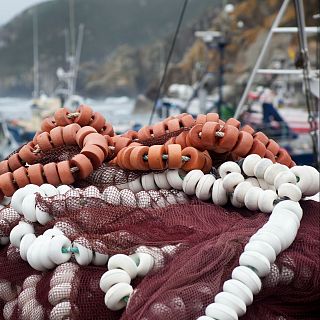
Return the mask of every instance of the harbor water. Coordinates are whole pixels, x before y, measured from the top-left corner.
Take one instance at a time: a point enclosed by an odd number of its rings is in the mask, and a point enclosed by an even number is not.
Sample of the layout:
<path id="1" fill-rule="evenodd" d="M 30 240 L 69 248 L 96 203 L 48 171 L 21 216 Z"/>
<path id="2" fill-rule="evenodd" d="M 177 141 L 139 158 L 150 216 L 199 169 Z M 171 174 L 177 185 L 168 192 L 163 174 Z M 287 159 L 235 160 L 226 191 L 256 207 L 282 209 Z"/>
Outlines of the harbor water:
<path id="1" fill-rule="evenodd" d="M 122 97 L 110 97 L 103 99 L 96 100 L 94 99 L 85 99 L 84 103 L 92 107 L 96 111 L 101 113 L 110 122 L 114 125 L 115 130 L 121 130 L 124 128 L 128 128 L 138 123 L 144 125 L 148 122 L 149 113 L 137 115 L 133 113 L 135 100 L 125 96 Z M 20 119 L 26 120 L 31 118 L 32 114 L 31 108 L 32 100 L 27 98 L 4 97 L 0 97 L 0 114 L 2 118 L 7 120 Z"/>

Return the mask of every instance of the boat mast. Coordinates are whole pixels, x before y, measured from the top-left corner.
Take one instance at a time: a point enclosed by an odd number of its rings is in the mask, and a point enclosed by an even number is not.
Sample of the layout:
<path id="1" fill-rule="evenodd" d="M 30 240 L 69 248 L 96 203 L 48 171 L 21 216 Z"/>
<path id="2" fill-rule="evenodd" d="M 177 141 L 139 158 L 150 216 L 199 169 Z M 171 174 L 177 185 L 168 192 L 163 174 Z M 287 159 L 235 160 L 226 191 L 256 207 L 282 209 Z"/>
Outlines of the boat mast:
<path id="1" fill-rule="evenodd" d="M 73 0 L 69 0 L 68 2 L 69 8 L 69 24 L 70 46 L 70 50 L 69 54 L 67 58 L 67 62 L 69 63 L 69 68 L 67 80 L 67 93 L 66 100 L 68 100 L 74 93 L 74 63 L 75 57 L 74 59 L 75 51 L 75 26 L 74 28 L 75 18 L 74 2 Z"/>
<path id="2" fill-rule="evenodd" d="M 78 34 L 77 45 L 74 59 L 73 76 L 73 84 L 72 91 L 73 95 L 76 90 L 76 83 L 78 74 L 80 59 L 81 52 L 82 46 L 84 29 L 84 25 L 80 23 L 79 28 L 79 32 Z"/>
<path id="3" fill-rule="evenodd" d="M 75 54 L 75 17 L 74 0 L 69 0 L 69 25 L 70 31 L 71 49 L 71 56 L 74 56 Z"/>
<path id="4" fill-rule="evenodd" d="M 65 101 L 67 101 L 75 94 L 76 88 L 76 83 L 79 67 L 80 58 L 83 40 L 84 30 L 84 25 L 82 24 L 79 25 L 78 38 L 76 43 L 75 38 L 76 35 L 74 25 L 75 21 L 74 14 L 75 13 L 73 0 L 69 0 L 69 30 L 65 30 L 65 46 L 66 54 L 65 58 L 68 65 L 68 70 L 66 71 L 62 68 L 57 68 L 57 75 L 60 81 L 64 82 L 66 87 L 59 89 L 59 93 L 63 95 Z"/>
<path id="5" fill-rule="evenodd" d="M 71 96 L 75 94 L 76 86 L 76 81 L 78 73 L 80 57 L 82 46 L 84 26 L 83 24 L 80 24 L 79 29 L 77 43 L 75 41 L 76 34 L 75 31 L 75 15 L 74 0 L 69 0 L 69 11 L 70 45 L 70 54 L 67 59 L 70 65 L 70 68 L 68 73 L 67 82 L 67 99 L 71 97 Z"/>
<path id="6" fill-rule="evenodd" d="M 65 39 L 65 61 L 68 62 L 68 58 L 70 54 L 70 50 L 69 46 L 70 44 L 69 37 L 69 33 L 67 28 L 64 29 Z"/>
<path id="7" fill-rule="evenodd" d="M 38 20 L 37 9 L 38 8 L 34 7 L 33 14 L 33 66 L 34 80 L 34 84 L 33 97 L 35 98 L 39 97 L 39 63 L 38 44 Z"/>

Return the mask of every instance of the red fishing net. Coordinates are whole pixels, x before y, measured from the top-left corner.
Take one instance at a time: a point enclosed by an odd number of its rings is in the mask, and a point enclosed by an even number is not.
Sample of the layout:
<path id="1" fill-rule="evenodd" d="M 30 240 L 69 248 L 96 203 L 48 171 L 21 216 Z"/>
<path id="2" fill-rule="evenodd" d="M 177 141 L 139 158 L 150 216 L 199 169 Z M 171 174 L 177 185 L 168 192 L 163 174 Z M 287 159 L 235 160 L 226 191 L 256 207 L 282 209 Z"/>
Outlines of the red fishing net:
<path id="1" fill-rule="evenodd" d="M 141 191 L 138 203 L 130 200 L 129 194 L 126 205 L 111 205 L 104 200 L 103 191 L 108 187 L 122 185 L 137 178 L 142 173 L 125 171 L 115 167 L 104 164 L 85 180 L 76 183 L 75 188 L 65 194 L 49 198 L 37 197 L 38 207 L 54 218 L 44 226 L 34 223 L 37 236 L 56 225 L 67 237 L 94 251 L 110 255 L 120 253 L 131 254 L 137 250 L 151 254 L 155 260 L 155 266 L 150 274 L 142 278 L 136 278 L 132 283 L 134 290 L 126 309 L 116 312 L 108 310 L 104 302 L 104 293 L 99 286 L 100 277 L 108 268 L 94 266 L 80 267 L 74 259 L 44 273 L 37 272 L 21 259 L 18 249 L 10 244 L 0 246 L 0 310 L 0 319 L 69 319 L 176 320 L 191 320 L 203 315 L 206 307 L 221 289 L 224 281 L 230 279 L 232 270 L 238 265 L 238 259 L 250 237 L 267 221 L 268 215 L 230 207 L 221 207 L 185 197 L 182 192 L 169 190 Z M 301 201 L 304 214 L 298 234 L 292 246 L 279 255 L 268 276 L 264 278 L 261 292 L 256 296 L 243 319 L 287 320 L 292 319 L 319 319 L 320 309 L 320 227 L 319 204 L 312 201 Z M 0 211 L 0 237 L 8 237 L 11 230 L 21 218 L 13 209 L 6 208 Z M 77 147 L 65 147 L 52 150 L 41 159 L 41 164 L 68 159 L 80 151 Z M 108 192 L 109 203 L 117 203 L 117 193 Z M 52 307 L 59 301 L 63 308 Z M 65 317 L 65 309 L 69 315 Z"/>
<path id="2" fill-rule="evenodd" d="M 54 216 L 54 220 L 43 227 L 37 227 L 36 232 L 40 234 L 55 224 L 59 226 L 71 240 L 82 238 L 82 245 L 106 254 L 132 253 L 137 249 L 150 253 L 155 258 L 155 267 L 152 272 L 142 279 L 137 278 L 132 284 L 135 290 L 125 311 L 114 312 L 107 309 L 104 303 L 104 294 L 99 287 L 99 281 L 106 268 L 92 266 L 82 267 L 72 262 L 66 263 L 51 271 L 44 273 L 37 272 L 21 259 L 18 250 L 11 245 L 2 247 L 0 254 L 0 279 L 2 287 L 7 282 L 17 294 L 7 305 L 0 295 L 0 308 L 4 309 L 5 319 L 60 319 L 59 310 L 53 318 L 51 300 L 53 295 L 59 296 L 59 286 L 53 294 L 50 289 L 62 283 L 69 283 L 71 294 L 68 300 L 71 310 L 71 319 L 194 319 L 203 314 L 206 306 L 213 301 L 213 296 L 220 291 L 224 281 L 230 278 L 232 269 L 237 266 L 239 257 L 250 236 L 266 222 L 267 216 L 261 213 L 253 213 L 246 210 L 229 207 L 224 208 L 194 200 L 188 204 L 180 204 L 158 209 L 146 209 L 107 205 L 100 199 L 89 195 L 80 199 L 71 193 L 62 200 L 40 199 L 39 204 Z M 290 248 L 279 255 L 270 274 L 263 280 L 263 288 L 247 311 L 243 319 L 318 319 L 320 308 L 319 300 L 320 296 L 320 220 L 317 203 L 310 201 L 301 202 L 304 214 L 296 240 Z M 6 216 L 13 223 L 20 219 L 13 212 L 9 218 L 10 211 Z M 66 290 L 61 290 L 62 297 Z M 59 277 L 65 277 L 63 282 Z"/>

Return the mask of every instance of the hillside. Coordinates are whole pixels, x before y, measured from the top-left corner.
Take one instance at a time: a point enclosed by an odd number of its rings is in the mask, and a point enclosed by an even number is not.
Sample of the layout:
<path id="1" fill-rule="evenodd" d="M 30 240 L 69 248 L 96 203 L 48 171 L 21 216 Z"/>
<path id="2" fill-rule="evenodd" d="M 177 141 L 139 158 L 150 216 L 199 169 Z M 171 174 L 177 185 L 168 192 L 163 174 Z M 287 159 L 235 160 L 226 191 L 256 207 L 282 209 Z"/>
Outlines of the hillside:
<path id="1" fill-rule="evenodd" d="M 131 48 L 137 48 L 169 36 L 174 32 L 183 1 L 179 0 L 134 0 L 75 0 L 75 25 L 78 26 L 82 22 L 85 26 L 84 42 L 81 58 L 81 65 L 85 71 L 84 75 L 91 74 L 94 70 L 99 69 L 99 64 L 116 56 L 118 48 L 124 45 Z M 32 52 L 32 17 L 33 9 L 31 7 L 0 30 L 0 95 L 19 93 L 30 93 L 32 89 L 32 67 L 33 63 Z M 67 0 L 55 0 L 37 5 L 39 33 L 39 48 L 42 90 L 51 91 L 56 86 L 55 68 L 64 64 L 65 48 L 65 30 L 69 24 L 69 5 Z M 184 28 L 198 20 L 200 16 L 217 2 L 216 0 L 190 0 L 185 19 Z M 85 91 L 84 87 L 80 84 L 80 90 Z"/>
<path id="2" fill-rule="evenodd" d="M 149 93 L 150 98 L 158 86 L 180 12 L 184 0 L 75 0 L 75 10 L 76 24 L 85 23 L 85 31 L 77 91 L 86 96 L 99 96 L 126 95 L 135 96 L 140 93 Z M 207 50 L 202 41 L 194 39 L 194 31 L 211 29 L 215 30 L 228 29 L 228 42 L 225 55 L 225 81 L 234 87 L 231 99 L 238 100 L 237 94 L 243 90 L 243 86 L 256 60 L 265 38 L 282 2 L 275 0 L 267 0 L 263 2 L 255 0 L 243 0 L 231 1 L 236 4 L 235 10 L 227 19 L 219 6 L 221 0 L 189 0 L 184 22 L 178 37 L 168 74 L 165 88 L 174 82 L 191 84 L 199 77 L 200 73 L 196 66 L 204 66 L 207 59 L 209 72 L 218 73 L 219 57 L 217 50 Z M 32 8 L 22 14 L 0 30 L 0 95 L 24 94 L 30 95 L 32 91 Z M 49 93 L 53 91 L 57 83 L 55 70 L 64 64 L 64 32 L 69 22 L 68 0 L 56 0 L 38 5 L 39 27 L 40 80 L 42 89 Z M 281 58 L 285 67 L 293 68 L 294 54 L 298 48 L 296 34 L 279 34 L 275 36 L 263 67 L 271 67 L 270 63 Z M 317 24 L 311 17 L 317 12 L 317 0 L 309 0 L 305 6 L 306 24 L 310 26 Z M 296 26 L 294 7 L 291 3 L 282 21 L 282 26 Z M 309 47 L 311 56 L 315 57 L 315 36 L 309 38 Z M 237 21 L 243 21 L 243 26 L 240 30 L 237 26 Z M 271 79 L 261 79 L 268 83 Z"/>

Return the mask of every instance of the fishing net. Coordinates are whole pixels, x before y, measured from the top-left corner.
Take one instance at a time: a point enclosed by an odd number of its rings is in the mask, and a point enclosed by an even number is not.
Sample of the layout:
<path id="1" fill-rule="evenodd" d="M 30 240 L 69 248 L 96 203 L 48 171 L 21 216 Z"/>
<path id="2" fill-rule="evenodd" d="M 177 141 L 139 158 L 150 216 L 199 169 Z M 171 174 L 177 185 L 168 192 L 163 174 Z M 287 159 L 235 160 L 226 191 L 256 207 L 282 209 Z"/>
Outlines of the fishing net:
<path id="1" fill-rule="evenodd" d="M 21 259 L 18 249 L 10 244 L 0 247 L 0 310 L 0 319 L 69 319 L 176 320 L 191 320 L 203 315 L 205 307 L 213 302 L 213 298 L 222 288 L 224 281 L 230 279 L 232 270 L 238 265 L 238 259 L 249 239 L 268 219 L 267 215 L 229 206 L 223 207 L 186 197 L 182 192 L 174 190 L 142 191 L 136 201 L 128 195 L 126 203 L 117 204 L 117 190 L 121 190 L 125 184 L 138 178 L 142 173 L 126 171 L 114 166 L 103 164 L 85 180 L 77 182 L 66 194 L 48 198 L 37 196 L 37 207 L 51 215 L 53 219 L 43 226 L 34 222 L 35 234 L 39 235 L 56 225 L 71 241 L 75 241 L 92 250 L 109 255 L 120 253 L 131 254 L 137 251 L 150 253 L 156 262 L 153 270 L 143 278 L 137 278 L 132 281 L 134 291 L 125 310 L 111 311 L 104 304 L 104 293 L 99 287 L 100 277 L 107 271 L 106 267 L 89 266 L 83 267 L 76 263 L 74 258 L 52 270 L 42 273 L 36 271 Z M 256 296 L 252 305 L 248 307 L 244 319 L 288 320 L 293 319 L 318 319 L 320 312 L 320 220 L 318 203 L 311 201 L 301 201 L 304 214 L 298 234 L 292 246 L 279 255 L 268 276 L 264 278 L 261 292 Z M 12 228 L 22 219 L 11 207 L 0 210 L 0 237 L 8 237 Z M 77 147 L 61 147 L 44 154 L 41 164 L 69 159 L 80 151 Z M 229 154 L 212 155 L 217 163 L 228 160 Z M 115 187 L 114 193 L 108 191 L 109 203 L 105 202 L 104 191 L 110 187 Z M 63 309 L 54 307 L 57 301 L 63 304 Z M 162 144 L 171 137 L 167 136 L 159 140 Z M 67 309 L 68 317 L 63 314 Z"/>
<path id="2" fill-rule="evenodd" d="M 60 294 L 62 298 L 65 293 L 65 287 L 69 285 L 71 294 L 68 300 L 71 310 L 71 319 L 193 319 L 203 314 L 204 309 L 221 289 L 223 282 L 229 278 L 249 237 L 266 222 L 267 216 L 261 213 L 252 213 L 247 210 L 230 207 L 223 208 L 193 199 L 190 203 L 171 205 L 161 208 L 144 209 L 127 206 L 117 206 L 107 205 L 93 188 L 86 188 L 80 197 L 70 192 L 57 198 L 38 198 L 38 204 L 54 216 L 54 220 L 42 227 L 36 226 L 36 233 L 41 234 L 46 230 L 56 224 L 72 240 L 80 241 L 84 246 L 105 254 L 132 253 L 137 250 L 150 253 L 155 258 L 155 267 L 151 273 L 142 279 L 137 278 L 132 284 L 135 290 L 124 312 L 108 310 L 103 302 L 104 294 L 99 287 L 99 281 L 106 268 L 92 266 L 82 267 L 71 261 L 45 273 L 37 272 L 21 259 L 18 250 L 11 245 L 2 248 L 0 254 L 1 286 L 9 285 L 13 292 L 13 299 L 7 303 L 0 297 L 0 308 L 4 309 L 5 319 L 60 319 L 59 310 L 53 318 L 52 313 L 53 307 L 49 301 L 54 294 L 59 299 L 59 286 L 53 294 L 51 289 L 64 283 Z M 305 213 L 296 240 L 290 248 L 279 255 L 268 276 L 264 279 L 262 292 L 256 296 L 243 319 L 317 319 L 319 314 L 320 286 L 320 274 L 319 233 L 320 220 L 317 203 L 304 200 L 301 204 Z M 0 213 L 11 224 L 17 223 L 20 217 L 11 209 L 3 209 Z M 64 275 L 64 280 L 59 279 Z"/>

